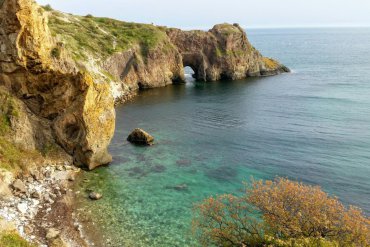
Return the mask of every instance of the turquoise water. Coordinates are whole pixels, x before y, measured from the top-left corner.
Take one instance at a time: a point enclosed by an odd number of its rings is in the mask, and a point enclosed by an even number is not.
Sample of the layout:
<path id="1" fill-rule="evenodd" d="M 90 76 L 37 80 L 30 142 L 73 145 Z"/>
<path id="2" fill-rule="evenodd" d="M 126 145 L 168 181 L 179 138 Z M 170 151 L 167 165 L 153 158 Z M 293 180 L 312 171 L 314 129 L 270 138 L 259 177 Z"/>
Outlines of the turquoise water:
<path id="1" fill-rule="evenodd" d="M 115 161 L 109 166 L 84 174 L 80 186 L 82 192 L 78 198 L 80 214 L 87 216 L 86 225 L 98 225 L 99 238 L 103 239 L 102 246 L 197 246 L 190 233 L 192 210 L 193 204 L 209 196 L 224 193 L 238 194 L 243 187 L 242 182 L 254 178 L 270 179 L 280 176 L 322 186 L 325 191 L 340 198 L 346 204 L 353 204 L 361 207 L 369 215 L 370 209 L 370 29 L 268 29 L 248 31 L 250 41 L 264 54 L 278 59 L 292 69 L 293 73 L 271 77 L 230 82 L 200 83 L 190 82 L 185 85 L 175 85 L 141 92 L 133 101 L 117 108 L 117 126 L 115 136 L 110 147 Z M 126 137 L 136 126 L 145 129 L 156 138 L 156 145 L 149 147 L 137 147 L 126 142 Z M 100 201 L 92 202 L 86 199 L 85 189 L 100 191 L 105 196 Z"/>

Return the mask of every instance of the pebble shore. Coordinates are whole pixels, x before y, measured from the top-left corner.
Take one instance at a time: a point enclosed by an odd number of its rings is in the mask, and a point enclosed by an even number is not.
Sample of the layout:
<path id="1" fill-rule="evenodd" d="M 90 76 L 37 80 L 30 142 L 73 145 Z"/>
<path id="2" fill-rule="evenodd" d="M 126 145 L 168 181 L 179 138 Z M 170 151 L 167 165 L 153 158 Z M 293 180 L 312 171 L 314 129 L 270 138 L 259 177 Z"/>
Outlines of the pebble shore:
<path id="1" fill-rule="evenodd" d="M 62 164 L 46 166 L 42 168 L 33 170 L 27 175 L 13 179 L 4 179 L 1 182 L 4 189 L 4 183 L 10 182 L 6 189 L 8 190 L 8 195 L 0 197 L 0 218 L 7 222 L 7 226 L 12 226 L 23 238 L 40 246 L 64 246 L 73 247 L 88 246 L 81 235 L 81 227 L 76 218 L 72 209 L 74 193 L 71 188 L 76 176 L 81 170 L 67 163 Z"/>

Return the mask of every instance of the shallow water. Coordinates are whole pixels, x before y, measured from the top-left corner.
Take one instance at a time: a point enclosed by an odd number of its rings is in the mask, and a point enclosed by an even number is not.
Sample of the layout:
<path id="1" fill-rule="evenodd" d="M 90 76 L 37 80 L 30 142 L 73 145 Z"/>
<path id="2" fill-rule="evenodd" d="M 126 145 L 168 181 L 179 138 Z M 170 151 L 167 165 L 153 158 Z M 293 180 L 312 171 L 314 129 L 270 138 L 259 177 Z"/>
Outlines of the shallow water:
<path id="1" fill-rule="evenodd" d="M 272 30 L 248 30 L 249 39 L 264 55 L 276 58 L 292 69 L 293 73 L 271 77 L 230 82 L 201 83 L 191 82 L 185 85 L 175 85 L 141 92 L 134 101 L 117 108 L 117 122 L 116 133 L 110 148 L 114 158 L 113 164 L 85 174 L 83 178 L 90 181 L 80 182 L 79 210 L 89 217 L 93 215 L 91 223 L 99 224 L 106 246 L 197 246 L 190 233 L 192 210 L 193 204 L 209 196 L 224 193 L 239 193 L 243 186 L 241 181 L 248 181 L 251 177 L 269 179 L 280 176 L 322 186 L 324 190 L 338 197 L 345 203 L 360 206 L 369 216 L 370 212 L 370 47 L 370 29 L 276 29 Z M 129 144 L 125 140 L 132 129 L 138 127 L 145 129 L 157 139 L 153 147 L 140 147 Z M 93 203 L 86 199 L 86 188 L 103 192 L 104 198 Z"/>

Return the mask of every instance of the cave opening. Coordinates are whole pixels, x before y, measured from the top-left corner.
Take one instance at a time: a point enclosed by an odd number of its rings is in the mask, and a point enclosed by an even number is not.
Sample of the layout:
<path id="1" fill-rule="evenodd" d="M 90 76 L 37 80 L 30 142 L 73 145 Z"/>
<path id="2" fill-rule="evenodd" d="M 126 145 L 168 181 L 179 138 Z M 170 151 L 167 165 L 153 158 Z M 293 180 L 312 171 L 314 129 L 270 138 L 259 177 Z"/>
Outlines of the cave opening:
<path id="1" fill-rule="evenodd" d="M 188 66 L 185 66 L 184 68 L 185 78 L 186 82 L 194 82 L 195 80 L 195 72 L 192 67 Z"/>

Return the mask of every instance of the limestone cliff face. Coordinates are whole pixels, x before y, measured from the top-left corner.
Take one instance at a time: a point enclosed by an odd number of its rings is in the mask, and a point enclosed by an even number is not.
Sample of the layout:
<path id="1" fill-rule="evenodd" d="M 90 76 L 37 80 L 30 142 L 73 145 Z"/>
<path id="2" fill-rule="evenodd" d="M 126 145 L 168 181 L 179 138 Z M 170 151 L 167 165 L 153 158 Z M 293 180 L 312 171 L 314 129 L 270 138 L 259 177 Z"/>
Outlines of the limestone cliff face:
<path id="1" fill-rule="evenodd" d="M 115 128 L 115 118 L 114 103 L 126 100 L 139 89 L 146 88 L 162 87 L 172 83 L 184 82 L 184 66 L 192 66 L 197 80 L 212 81 L 223 79 L 240 79 L 250 76 L 276 75 L 289 69 L 272 59 L 263 57 L 249 42 L 244 31 L 238 25 L 220 24 L 208 31 L 184 31 L 146 24 L 130 23 L 110 19 L 90 16 L 77 16 L 39 7 L 33 0 L 0 0 L 0 87 L 21 102 L 24 121 L 14 121 L 10 126 L 16 137 L 11 142 L 18 145 L 23 144 L 23 148 L 41 150 L 51 145 L 60 147 L 79 165 L 85 165 L 91 169 L 110 162 L 112 157 L 106 152 Z"/>
<path id="2" fill-rule="evenodd" d="M 139 47 L 134 47 L 130 50 L 116 53 L 111 56 L 104 61 L 102 68 L 112 75 L 116 79 L 115 84 L 124 95 L 127 90 L 129 94 L 139 89 L 162 87 L 171 84 L 174 82 L 184 82 L 184 73 L 181 55 L 178 53 L 177 49 L 173 47 L 169 40 L 166 40 L 150 51 L 144 56 L 141 53 Z M 118 98 L 124 98 L 122 95 L 118 95 Z"/>
<path id="3" fill-rule="evenodd" d="M 264 57 L 249 43 L 245 31 L 237 24 L 218 24 L 208 31 L 184 31 L 176 29 L 145 24 L 130 23 L 104 18 L 89 16 L 77 16 L 49 10 L 48 15 L 50 19 L 48 23 L 53 35 L 75 61 L 77 67 L 82 67 L 93 74 L 94 80 L 109 82 L 113 96 L 117 101 L 124 100 L 140 88 L 148 88 L 161 87 L 178 82 L 184 82 L 184 66 L 190 66 L 194 70 L 196 79 L 203 81 L 214 81 L 222 79 L 240 79 L 252 76 L 262 76 L 273 75 L 290 71 L 285 66 L 272 59 Z"/>
<path id="4" fill-rule="evenodd" d="M 214 81 L 222 79 L 232 79 L 230 80 L 242 79 L 251 76 L 257 76 L 274 75 L 283 72 L 289 71 L 286 67 L 271 59 L 263 57 L 248 41 L 245 31 L 237 24 L 232 25 L 228 24 L 220 24 L 215 26 L 207 32 L 201 31 L 184 31 L 177 29 L 168 29 L 167 33 L 173 43 L 178 49 L 183 59 L 184 66 L 189 66 L 194 70 L 196 79 L 204 81 Z"/>
<path id="5" fill-rule="evenodd" d="M 2 0 L 0 4 L 0 84 L 6 87 L 8 91 L 24 102 L 27 108 L 28 115 L 35 119 L 32 126 L 33 130 L 32 138 L 39 148 L 50 142 L 60 144 L 67 153 L 73 156 L 75 163 L 86 165 L 91 169 L 101 164 L 110 163 L 111 157 L 107 151 L 107 147 L 113 134 L 115 114 L 114 109 L 114 102 L 108 85 L 95 83 L 88 74 L 79 72 L 68 59 L 55 59 L 52 55 L 53 48 L 57 45 L 50 33 L 47 23 L 48 21 L 43 12 L 32 0 Z M 41 122 L 48 126 L 47 130 L 40 127 Z"/>

